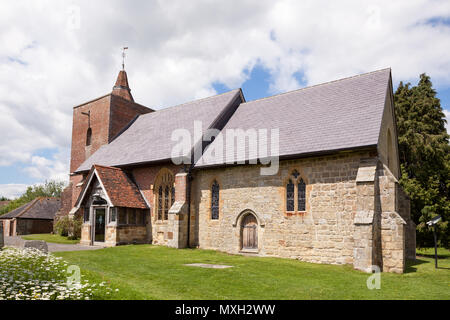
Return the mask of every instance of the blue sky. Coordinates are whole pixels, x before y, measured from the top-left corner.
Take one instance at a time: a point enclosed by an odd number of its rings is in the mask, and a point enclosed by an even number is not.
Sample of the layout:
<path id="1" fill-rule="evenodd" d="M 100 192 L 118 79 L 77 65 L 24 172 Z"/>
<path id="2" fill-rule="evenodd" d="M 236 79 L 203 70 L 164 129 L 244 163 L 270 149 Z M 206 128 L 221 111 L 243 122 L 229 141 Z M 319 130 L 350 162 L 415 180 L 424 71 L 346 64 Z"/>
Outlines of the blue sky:
<path id="1" fill-rule="evenodd" d="M 333 1 L 256 0 L 204 1 L 133 1 L 133 5 L 123 0 L 63 0 L 55 2 L 18 0 L 0 2 L 0 117 L 0 195 L 17 196 L 30 184 L 41 183 L 47 179 L 68 180 L 72 114 L 73 106 L 110 92 L 121 65 L 121 47 L 128 46 L 126 66 L 133 95 L 138 103 L 157 109 L 212 95 L 241 87 L 248 101 L 300 88 L 388 67 L 392 68 L 394 87 L 402 80 L 416 85 L 420 73 L 429 73 L 448 118 L 450 111 L 450 1 L 398 0 L 393 7 L 391 0 L 381 0 L 371 4 L 357 0 Z"/>

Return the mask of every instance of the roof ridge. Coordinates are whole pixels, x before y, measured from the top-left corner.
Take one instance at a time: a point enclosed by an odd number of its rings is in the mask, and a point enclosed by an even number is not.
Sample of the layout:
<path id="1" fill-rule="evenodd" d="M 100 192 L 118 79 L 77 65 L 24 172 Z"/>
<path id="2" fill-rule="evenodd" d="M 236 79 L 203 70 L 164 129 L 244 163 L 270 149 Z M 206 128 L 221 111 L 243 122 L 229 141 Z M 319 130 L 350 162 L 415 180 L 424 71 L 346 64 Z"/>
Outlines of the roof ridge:
<path id="1" fill-rule="evenodd" d="M 207 97 L 197 99 L 186 102 L 180 104 L 174 105 L 160 109 L 154 109 L 154 112 L 149 113 L 140 115 L 140 116 L 144 116 L 169 109 L 177 107 L 180 107 L 184 105 L 205 100 L 217 97 L 230 93 L 234 91 L 238 91 L 238 93 L 240 89 L 238 88 L 239 89 L 234 89 L 218 94 Z"/>
<path id="2" fill-rule="evenodd" d="M 362 76 L 366 76 L 372 74 L 387 70 L 391 70 L 391 67 L 386 67 L 388 68 L 385 68 L 360 74 L 355 75 L 342 78 L 325 82 L 293 90 L 286 92 L 279 93 L 274 95 L 253 100 L 242 103 L 243 104 L 250 104 L 253 102 L 261 101 L 264 100 L 276 97 L 283 95 L 289 94 L 300 91 L 313 88 L 338 82 L 351 79 L 353 78 L 357 78 Z"/>
<path id="3" fill-rule="evenodd" d="M 61 200 L 60 199 L 59 197 L 49 196 L 42 196 L 37 198 L 40 200 L 44 200 L 49 199 Z"/>
<path id="4" fill-rule="evenodd" d="M 93 164 L 94 167 L 101 167 L 105 168 L 118 170 L 122 171 L 122 169 L 116 167 L 101 165 L 97 164 Z"/>

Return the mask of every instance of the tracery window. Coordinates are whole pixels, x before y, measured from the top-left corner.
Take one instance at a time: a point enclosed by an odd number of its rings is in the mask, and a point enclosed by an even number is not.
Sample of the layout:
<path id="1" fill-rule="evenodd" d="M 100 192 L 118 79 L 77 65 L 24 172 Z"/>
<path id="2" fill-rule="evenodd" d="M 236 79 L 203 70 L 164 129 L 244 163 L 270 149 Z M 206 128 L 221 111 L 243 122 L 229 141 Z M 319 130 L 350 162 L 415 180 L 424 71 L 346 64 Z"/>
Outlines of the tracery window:
<path id="1" fill-rule="evenodd" d="M 302 212 L 306 211 L 306 184 L 298 171 L 294 170 L 291 175 L 286 185 L 286 212 Z"/>
<path id="2" fill-rule="evenodd" d="M 155 190 L 157 190 L 155 201 L 156 205 L 155 207 L 157 220 L 168 220 L 169 211 L 175 200 L 174 175 L 167 169 L 163 168 L 159 174 L 155 182 Z"/>
<path id="3" fill-rule="evenodd" d="M 174 204 L 175 200 L 175 189 L 174 185 L 171 189 L 171 206 Z"/>
<path id="4" fill-rule="evenodd" d="M 287 197 L 286 201 L 287 205 L 287 211 L 294 211 L 294 184 L 293 184 L 291 179 L 290 179 L 286 187 L 286 197 Z"/>
<path id="5" fill-rule="evenodd" d="M 215 220 L 219 219 L 219 183 L 218 185 L 217 181 L 214 181 L 212 185 L 212 189 L 211 208 L 211 219 Z"/>
<path id="6" fill-rule="evenodd" d="M 306 211 L 306 185 L 302 178 L 300 180 L 297 185 L 298 187 L 298 196 L 297 194 L 298 202 L 298 211 Z"/>
<path id="7" fill-rule="evenodd" d="M 162 186 L 159 187 L 158 196 L 158 209 L 157 207 L 158 213 L 158 220 L 162 220 L 163 214 L 162 216 L 163 204 L 163 197 Z"/>
<path id="8" fill-rule="evenodd" d="M 169 202 L 169 187 L 167 186 L 165 187 L 164 200 L 164 220 L 168 220 Z"/>

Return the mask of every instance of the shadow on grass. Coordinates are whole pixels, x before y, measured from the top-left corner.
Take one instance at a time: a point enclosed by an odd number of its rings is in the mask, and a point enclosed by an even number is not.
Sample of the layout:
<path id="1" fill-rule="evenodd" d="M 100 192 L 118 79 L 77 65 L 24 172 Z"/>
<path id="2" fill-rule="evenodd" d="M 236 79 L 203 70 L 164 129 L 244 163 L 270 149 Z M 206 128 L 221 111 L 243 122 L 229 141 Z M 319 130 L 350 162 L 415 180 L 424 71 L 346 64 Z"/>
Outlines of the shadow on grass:
<path id="1" fill-rule="evenodd" d="M 406 268 L 405 273 L 408 273 L 417 272 L 417 268 L 413 267 L 415 266 L 426 263 L 430 263 L 429 261 L 417 259 L 415 260 L 407 260 L 406 263 Z"/>
<path id="2" fill-rule="evenodd" d="M 434 259 L 435 257 L 434 253 L 432 254 L 428 254 L 418 253 L 417 255 L 418 257 L 422 257 Z M 438 254 L 437 257 L 442 260 L 449 259 L 449 256 L 447 255 Z"/>

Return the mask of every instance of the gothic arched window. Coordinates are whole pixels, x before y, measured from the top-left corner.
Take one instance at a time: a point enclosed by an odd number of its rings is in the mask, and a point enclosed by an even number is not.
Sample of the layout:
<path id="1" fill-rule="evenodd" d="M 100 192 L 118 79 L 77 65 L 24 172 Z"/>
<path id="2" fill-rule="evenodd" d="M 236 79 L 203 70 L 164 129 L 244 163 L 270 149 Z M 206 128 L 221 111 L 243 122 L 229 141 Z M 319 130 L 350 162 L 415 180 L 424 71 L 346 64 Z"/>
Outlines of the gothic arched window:
<path id="1" fill-rule="evenodd" d="M 214 181 L 212 185 L 212 189 L 211 210 L 211 219 L 213 219 L 215 220 L 219 219 L 219 184 L 216 182 L 218 181 Z"/>
<path id="2" fill-rule="evenodd" d="M 86 138 L 86 146 L 90 146 L 91 145 L 92 133 L 92 129 L 89 127 L 87 131 Z"/>
<path id="3" fill-rule="evenodd" d="M 298 200 L 298 211 L 306 211 L 306 185 L 303 180 L 301 178 L 297 185 L 299 187 L 297 188 L 298 196 L 297 194 Z"/>
<path id="4" fill-rule="evenodd" d="M 165 187 L 164 198 L 164 220 L 168 220 L 169 202 L 169 187 L 167 186 Z"/>
<path id="5" fill-rule="evenodd" d="M 162 200 L 163 194 L 162 186 L 159 187 L 158 196 L 158 207 L 157 205 L 158 220 L 162 220 L 162 216 L 163 204 Z"/>
<path id="6" fill-rule="evenodd" d="M 172 172 L 166 168 L 162 168 L 157 175 L 153 189 L 155 191 L 154 195 L 155 209 L 154 216 L 155 214 L 157 220 L 162 220 L 160 221 L 168 220 L 169 215 L 169 211 L 175 200 L 174 180 L 174 176 Z"/>
<path id="7" fill-rule="evenodd" d="M 286 185 L 286 212 L 302 212 L 306 211 L 306 184 L 298 171 L 294 170 L 291 175 Z"/>
<path id="8" fill-rule="evenodd" d="M 294 211 L 294 185 L 292 182 L 292 180 L 289 180 L 288 184 L 286 186 L 286 195 L 287 211 Z"/>
<path id="9" fill-rule="evenodd" d="M 171 206 L 174 204 L 175 200 L 175 187 L 172 187 L 171 190 Z"/>

